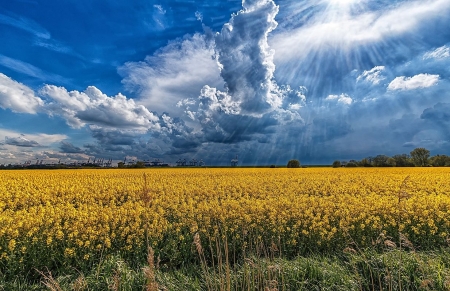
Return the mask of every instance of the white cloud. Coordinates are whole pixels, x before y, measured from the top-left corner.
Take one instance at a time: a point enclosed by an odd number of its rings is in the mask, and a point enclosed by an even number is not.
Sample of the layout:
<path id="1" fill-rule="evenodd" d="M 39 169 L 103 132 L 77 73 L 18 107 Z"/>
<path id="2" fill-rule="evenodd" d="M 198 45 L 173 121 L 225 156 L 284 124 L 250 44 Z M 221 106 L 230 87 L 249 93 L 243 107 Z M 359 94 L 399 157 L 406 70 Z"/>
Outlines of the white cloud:
<path id="1" fill-rule="evenodd" d="M 130 62 L 119 68 L 119 72 L 124 78 L 123 82 L 128 90 L 138 92 L 139 96 L 139 103 L 144 105 L 158 112 L 170 112 L 173 114 L 182 113 L 182 111 L 177 112 L 175 105 L 181 100 L 188 98 L 197 98 L 200 91 L 205 84 L 209 84 L 216 87 L 222 87 L 224 83 L 220 76 L 220 72 L 216 62 L 213 58 L 214 52 L 205 35 L 195 34 L 194 36 L 172 42 L 167 46 L 156 52 L 153 56 L 149 56 L 142 62 Z"/>
<path id="2" fill-rule="evenodd" d="M 21 113 L 27 113 L 34 114 L 38 112 L 44 104 L 43 100 L 36 96 L 35 95 L 33 90 L 26 86 L 20 83 L 13 80 L 0 72 L 0 107 L 4 109 L 9 109 L 14 112 Z"/>
<path id="3" fill-rule="evenodd" d="M 51 85 L 45 85 L 39 92 L 54 101 L 46 104 L 47 113 L 63 116 L 71 127 L 79 128 L 87 124 L 92 124 L 106 127 L 133 128 L 142 130 L 153 129 L 157 129 L 159 118 L 142 105 L 137 105 L 133 99 L 128 99 L 120 93 L 113 97 L 109 97 L 104 94 L 94 86 L 89 86 L 84 92 L 74 91 L 69 92 L 64 88 Z"/>
<path id="4" fill-rule="evenodd" d="M 69 138 L 63 134 L 46 134 L 42 133 L 30 134 L 23 134 L 19 132 L 5 129 L 0 129 L 0 140 L 4 140 L 6 145 L 32 145 L 36 146 L 38 145 L 43 146 L 47 146 L 58 143 Z"/>
<path id="5" fill-rule="evenodd" d="M 449 58 L 450 56 L 450 47 L 444 45 L 444 46 L 437 48 L 436 50 L 425 53 L 423 57 L 424 60 L 429 59 L 442 59 Z"/>
<path id="6" fill-rule="evenodd" d="M 29 19 L 23 17 L 15 16 L 13 17 L 2 14 L 0 14 L 0 23 L 1 23 L 19 28 L 32 34 L 39 38 L 46 39 L 50 39 L 51 37 L 50 33 L 45 29 L 35 22 Z"/>
<path id="7" fill-rule="evenodd" d="M 437 84 L 439 80 L 439 75 L 421 74 L 411 77 L 407 77 L 403 76 L 395 78 L 388 86 L 388 90 L 412 90 L 426 88 L 431 87 Z"/>
<path id="8" fill-rule="evenodd" d="M 153 5 L 153 7 L 157 9 L 157 11 L 161 14 L 166 14 L 166 10 L 164 9 L 163 8 L 161 5 Z"/>
<path id="9" fill-rule="evenodd" d="M 217 59 L 221 69 L 221 75 L 226 83 L 226 93 L 230 95 L 234 101 L 240 103 L 240 108 L 244 114 L 261 114 L 274 109 L 280 106 L 282 101 L 272 91 L 276 90 L 277 86 L 273 78 L 275 67 L 273 61 L 274 51 L 270 49 L 267 40 L 268 34 L 276 28 L 278 24 L 275 20 L 275 16 L 278 14 L 279 8 L 272 0 L 252 0 L 250 1 L 243 1 L 243 9 L 236 14 L 233 14 L 229 22 L 224 25 L 220 33 L 217 34 L 215 38 L 216 44 L 215 48 Z"/>
<path id="10" fill-rule="evenodd" d="M 343 94 L 339 95 L 330 95 L 324 100 L 331 101 L 336 101 L 339 103 L 347 105 L 351 105 L 353 103 L 353 99 L 348 95 L 346 94 Z"/>
<path id="11" fill-rule="evenodd" d="M 201 12 L 197 11 L 196 10 L 195 15 L 196 19 L 199 21 L 203 21 L 203 14 Z"/>
<path id="12" fill-rule="evenodd" d="M 0 53 L 0 65 L 1 65 L 17 72 L 42 80 L 57 82 L 67 83 L 67 79 L 55 74 L 48 73 L 28 63 L 2 55 Z"/>
<path id="13" fill-rule="evenodd" d="M 378 85 L 382 81 L 386 79 L 382 74 L 385 70 L 385 66 L 377 66 L 368 71 L 364 71 L 361 75 L 357 77 L 357 81 L 364 81 L 369 82 L 374 85 Z"/>

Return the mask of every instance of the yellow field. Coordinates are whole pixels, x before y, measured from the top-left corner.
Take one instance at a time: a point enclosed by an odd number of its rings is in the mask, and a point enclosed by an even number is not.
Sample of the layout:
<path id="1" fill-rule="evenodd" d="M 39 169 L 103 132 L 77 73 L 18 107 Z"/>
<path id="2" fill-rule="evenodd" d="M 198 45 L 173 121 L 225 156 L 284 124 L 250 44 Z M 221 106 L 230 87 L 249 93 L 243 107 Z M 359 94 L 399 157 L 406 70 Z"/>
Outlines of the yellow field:
<path id="1" fill-rule="evenodd" d="M 198 232 L 205 242 L 221 237 L 234 247 L 239 249 L 255 242 L 275 243 L 285 255 L 293 256 L 311 251 L 341 251 L 353 241 L 359 247 L 372 246 L 381 233 L 395 241 L 400 230 L 415 246 L 426 249 L 447 245 L 450 232 L 450 168 L 325 169 L 311 168 L 307 169 L 179 169 L 4 171 L 0 171 L 0 270 L 10 269 L 27 271 L 31 268 L 90 264 L 109 254 L 118 254 L 126 258 L 144 259 L 147 244 L 151 244 L 162 259 L 177 264 L 195 257 L 192 244 L 193 235 Z"/>

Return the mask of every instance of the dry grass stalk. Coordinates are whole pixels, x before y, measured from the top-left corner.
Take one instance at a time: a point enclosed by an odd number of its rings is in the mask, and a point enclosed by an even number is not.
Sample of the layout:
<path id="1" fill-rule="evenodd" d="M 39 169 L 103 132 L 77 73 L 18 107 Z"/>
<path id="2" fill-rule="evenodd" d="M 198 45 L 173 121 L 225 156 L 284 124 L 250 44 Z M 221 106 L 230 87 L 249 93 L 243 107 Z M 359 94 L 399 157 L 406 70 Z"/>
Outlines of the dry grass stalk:
<path id="1" fill-rule="evenodd" d="M 88 289 L 88 285 L 84 276 L 82 275 L 80 275 L 75 281 L 72 286 L 72 289 L 75 291 L 81 291 L 86 290 Z"/>
<path id="2" fill-rule="evenodd" d="M 354 249 L 350 247 L 346 247 L 343 251 L 345 253 L 357 254 L 357 251 Z"/>
<path id="3" fill-rule="evenodd" d="M 255 268 L 256 268 L 256 265 L 253 260 L 249 258 L 245 258 L 244 260 L 250 267 Z"/>
<path id="4" fill-rule="evenodd" d="M 143 268 L 143 270 L 146 280 L 146 291 L 158 291 L 158 284 L 156 280 L 155 270 L 154 255 L 154 251 L 152 247 L 148 247 L 148 253 L 147 260 L 148 266 Z"/>
<path id="5" fill-rule="evenodd" d="M 43 285 L 47 287 L 49 290 L 54 291 L 62 291 L 62 289 L 60 285 L 53 277 L 50 271 L 48 270 L 47 269 L 47 274 L 41 271 L 37 270 L 38 273 L 43 276 L 43 281 L 41 281 Z"/>
<path id="6" fill-rule="evenodd" d="M 194 240 L 193 242 L 199 255 L 203 255 L 203 250 L 200 239 L 199 233 L 196 233 L 194 236 Z"/>
<path id="7" fill-rule="evenodd" d="M 403 246 L 409 249 L 414 252 L 415 250 L 415 249 L 411 241 L 402 233 L 400 233 L 400 240 L 402 244 L 402 246 Z"/>
<path id="8" fill-rule="evenodd" d="M 111 285 L 109 286 L 110 290 L 114 291 L 118 291 L 120 287 L 121 283 L 120 274 L 118 270 L 115 270 L 113 278 L 113 281 Z"/>
<path id="9" fill-rule="evenodd" d="M 208 268 L 206 260 L 201 242 L 199 233 L 198 232 L 194 234 L 193 244 L 195 245 L 197 252 L 199 255 L 200 260 L 203 273 L 205 275 L 205 279 L 207 286 L 207 290 L 212 290 L 212 284 L 209 272 L 208 273 Z"/>
<path id="10" fill-rule="evenodd" d="M 268 283 L 269 286 L 265 287 L 264 291 L 278 291 L 278 281 L 274 280 L 270 280 Z"/>
<path id="11" fill-rule="evenodd" d="M 432 290 L 434 286 L 434 282 L 430 279 L 425 279 L 421 282 L 420 287 L 420 289 L 427 290 Z"/>
<path id="12" fill-rule="evenodd" d="M 385 240 L 384 243 L 384 245 L 390 248 L 395 248 L 393 249 L 397 248 L 397 247 L 396 243 L 390 240 Z"/>

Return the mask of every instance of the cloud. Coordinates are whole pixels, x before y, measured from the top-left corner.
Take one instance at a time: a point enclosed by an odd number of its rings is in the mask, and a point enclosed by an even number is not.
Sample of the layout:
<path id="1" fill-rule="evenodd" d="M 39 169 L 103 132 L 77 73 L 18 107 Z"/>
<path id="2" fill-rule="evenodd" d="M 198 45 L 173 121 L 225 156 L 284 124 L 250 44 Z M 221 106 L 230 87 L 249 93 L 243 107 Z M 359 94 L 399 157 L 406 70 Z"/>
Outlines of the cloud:
<path id="1" fill-rule="evenodd" d="M 159 14 L 166 14 L 166 10 L 160 5 L 153 5 L 154 8 L 156 8 Z"/>
<path id="2" fill-rule="evenodd" d="M 311 131 L 312 143 L 328 141 L 343 137 L 352 132 L 352 127 L 350 123 L 341 118 L 335 117 L 319 117 L 314 119 L 310 129 L 308 129 Z"/>
<path id="3" fill-rule="evenodd" d="M 432 108 L 428 108 L 424 110 L 420 118 L 422 119 L 429 120 L 436 122 L 440 122 L 449 123 L 450 121 L 450 103 L 438 103 Z"/>
<path id="4" fill-rule="evenodd" d="M 84 153 L 84 150 L 80 148 L 75 146 L 69 142 L 63 141 L 62 141 L 59 148 L 60 148 L 61 152 L 66 153 Z"/>
<path id="5" fill-rule="evenodd" d="M 46 39 L 38 38 L 34 40 L 33 45 L 45 48 L 56 52 L 73 56 L 78 58 L 81 60 L 85 60 L 85 57 L 80 54 L 76 52 L 70 47 L 59 41 L 52 39 Z"/>
<path id="6" fill-rule="evenodd" d="M 87 124 L 91 124 L 106 127 L 135 129 L 145 131 L 151 129 L 158 129 L 158 117 L 149 111 L 142 105 L 136 104 L 133 99 L 128 99 L 120 93 L 113 97 L 109 97 L 104 94 L 94 86 L 89 86 L 84 92 L 74 91 L 68 91 L 64 88 L 51 85 L 46 85 L 40 90 L 40 94 L 52 100 L 50 103 L 46 104 L 47 113 L 64 117 L 69 125 L 74 128 L 79 128 Z"/>
<path id="7" fill-rule="evenodd" d="M 85 154 L 81 153 L 69 153 L 59 152 L 49 151 L 45 151 L 38 154 L 38 158 L 44 160 L 48 160 L 49 158 L 52 162 L 61 161 L 61 163 L 68 163 L 76 161 L 87 161 L 91 157 Z"/>
<path id="8" fill-rule="evenodd" d="M 196 10 L 195 15 L 196 19 L 199 21 L 203 21 L 203 14 L 201 12 L 197 11 Z"/>
<path id="9" fill-rule="evenodd" d="M 56 40 L 52 39 L 50 32 L 34 21 L 30 19 L 21 16 L 10 14 L 9 16 L 4 14 L 0 14 L 0 24 L 3 24 L 12 26 L 32 34 L 34 36 L 33 45 L 39 46 L 53 51 L 66 54 L 75 56 L 81 59 L 84 59 L 83 56 L 73 51 L 73 49 L 66 45 Z M 44 76 L 49 74 L 37 74 L 33 76 L 42 79 L 46 78 Z M 58 76 L 53 76 L 54 79 L 50 79 L 50 81 L 56 81 L 63 78 Z M 28 71 L 32 70 L 37 71 L 32 67 L 27 69 Z M 18 66 L 18 71 L 23 64 Z M 30 67 L 32 65 L 26 64 Z"/>
<path id="10" fill-rule="evenodd" d="M 60 142 L 67 139 L 69 136 L 62 134 L 48 134 L 42 133 L 26 134 L 26 135 L 20 132 L 12 130 L 4 129 L 0 129 L 0 140 L 5 140 L 4 145 L 12 145 L 24 147 L 36 147 L 38 146 L 47 147 Z M 17 137 L 10 137 L 15 136 Z"/>
<path id="11" fill-rule="evenodd" d="M 154 30 L 162 30 L 166 29 L 168 25 L 168 20 L 167 22 L 166 15 L 167 11 L 164 9 L 162 5 L 156 4 L 158 5 L 153 5 L 154 10 L 153 11 L 152 15 L 153 25 L 148 25 Z"/>
<path id="12" fill-rule="evenodd" d="M 12 70 L 35 78 L 41 80 L 66 83 L 69 81 L 65 78 L 55 74 L 48 73 L 28 63 L 5 56 L 0 54 L 0 65 L 8 68 Z"/>
<path id="13" fill-rule="evenodd" d="M 35 95 L 33 90 L 26 86 L 13 80 L 0 72 L 0 107 L 4 109 L 9 109 L 13 111 L 13 112 L 22 113 L 36 114 L 40 110 L 41 110 L 44 104 L 43 100 L 36 96 Z"/>
<path id="14" fill-rule="evenodd" d="M 324 100 L 331 101 L 335 101 L 339 103 L 347 105 L 351 105 L 353 103 L 353 99 L 348 95 L 346 94 L 343 94 L 339 95 L 330 95 Z"/>
<path id="15" fill-rule="evenodd" d="M 175 105 L 180 101 L 187 98 L 196 98 L 204 85 L 209 84 L 216 87 L 223 87 L 223 81 L 220 77 L 220 73 L 216 63 L 213 59 L 214 51 L 211 44 L 206 35 L 195 34 L 175 41 L 170 42 L 167 46 L 159 50 L 153 55 L 148 57 L 142 62 L 129 62 L 119 68 L 119 72 L 124 78 L 122 82 L 127 90 L 138 93 L 140 103 L 158 112 L 170 112 L 173 114 L 181 114 L 182 111 L 177 112 Z"/>
<path id="16" fill-rule="evenodd" d="M 50 39 L 51 37 L 50 33 L 48 31 L 32 20 L 22 17 L 14 15 L 15 16 L 9 16 L 4 14 L 0 14 L 0 23 L 1 23 L 15 27 L 21 29 L 30 33 L 39 38 L 46 39 Z"/>
<path id="17" fill-rule="evenodd" d="M 37 142 L 32 140 L 30 140 L 22 136 L 14 138 L 10 138 L 6 137 L 5 140 L 5 144 L 10 145 L 12 145 L 20 147 L 38 147 L 41 145 Z"/>
<path id="18" fill-rule="evenodd" d="M 135 141 L 135 139 L 142 135 L 142 132 L 137 131 L 128 129 L 106 128 L 101 127 L 93 125 L 92 124 L 89 128 L 93 137 L 102 145 L 124 146 L 128 146 L 132 145 Z"/>
<path id="19" fill-rule="evenodd" d="M 265 144 L 275 132 L 274 128 L 278 125 L 302 120 L 298 111 L 306 102 L 306 88 L 302 87 L 295 89 L 288 85 L 279 86 L 274 77 L 275 66 L 273 62 L 273 51 L 269 48 L 267 40 L 269 33 L 276 28 L 277 24 L 274 19 L 278 12 L 278 8 L 272 0 L 258 0 L 256 1 L 244 1 L 242 10 L 235 14 L 231 18 L 214 37 L 214 50 L 221 77 L 225 83 L 224 90 L 219 89 L 208 84 L 201 89 L 200 94 L 197 98 L 186 98 L 177 102 L 177 107 L 183 109 L 186 116 L 191 120 L 197 122 L 194 126 L 196 136 L 202 143 L 235 144 L 253 139 Z"/>
<path id="20" fill-rule="evenodd" d="M 383 74 L 385 70 L 385 66 L 377 66 L 369 70 L 364 71 L 361 75 L 357 77 L 357 82 L 363 81 L 368 82 L 374 85 L 379 85 L 381 81 L 385 80 L 386 78 Z"/>
<path id="21" fill-rule="evenodd" d="M 394 91 L 395 90 L 410 90 L 421 89 L 430 87 L 434 86 L 438 83 L 439 79 L 439 75 L 421 74 L 411 77 L 407 77 L 403 76 L 395 78 L 388 86 L 388 90 Z"/>
<path id="22" fill-rule="evenodd" d="M 449 58 L 450 56 L 450 47 L 449 47 L 445 45 L 443 46 L 436 49 L 436 50 L 425 53 L 423 57 L 424 60 L 431 59 L 442 59 Z"/>
<path id="23" fill-rule="evenodd" d="M 224 25 L 220 33 L 215 36 L 215 50 L 221 71 L 221 75 L 226 84 L 226 93 L 230 95 L 235 102 L 239 103 L 240 108 L 244 114 L 261 114 L 269 111 L 279 106 L 281 102 L 272 92 L 277 87 L 274 83 L 273 76 L 275 69 L 273 58 L 274 51 L 270 50 L 267 42 L 268 34 L 278 26 L 275 20 L 279 8 L 272 0 L 253 0 L 251 1 L 243 1 L 243 9 L 236 14 L 232 15 L 230 21 Z"/>

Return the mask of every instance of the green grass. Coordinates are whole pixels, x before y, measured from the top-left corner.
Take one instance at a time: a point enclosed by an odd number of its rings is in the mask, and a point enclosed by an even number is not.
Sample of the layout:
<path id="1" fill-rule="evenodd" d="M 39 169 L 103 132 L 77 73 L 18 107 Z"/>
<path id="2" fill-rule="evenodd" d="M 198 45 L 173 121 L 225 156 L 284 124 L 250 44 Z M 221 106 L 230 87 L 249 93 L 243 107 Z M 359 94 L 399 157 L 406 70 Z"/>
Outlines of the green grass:
<path id="1" fill-rule="evenodd" d="M 69 274 L 52 274 L 46 270 L 40 270 L 41 281 L 28 282 L 26 277 L 20 277 L 7 281 L 0 279 L 0 290 L 88 290 L 93 291 L 102 290 L 172 290 L 176 291 L 199 290 L 265 290 L 269 291 L 282 290 L 434 290 L 450 290 L 450 248 L 433 252 L 411 252 L 396 250 L 386 251 L 381 253 L 369 250 L 358 253 L 341 253 L 334 256 L 315 255 L 308 257 L 299 257 L 293 260 L 288 260 L 281 258 L 266 258 L 248 257 L 242 262 L 227 265 L 223 259 L 222 265 L 208 266 L 195 265 L 182 267 L 181 269 L 169 269 L 164 266 L 152 266 L 158 289 L 146 289 L 147 279 L 142 269 L 137 267 L 133 268 L 118 256 L 108 257 L 87 273 L 83 274 L 75 270 Z"/>

